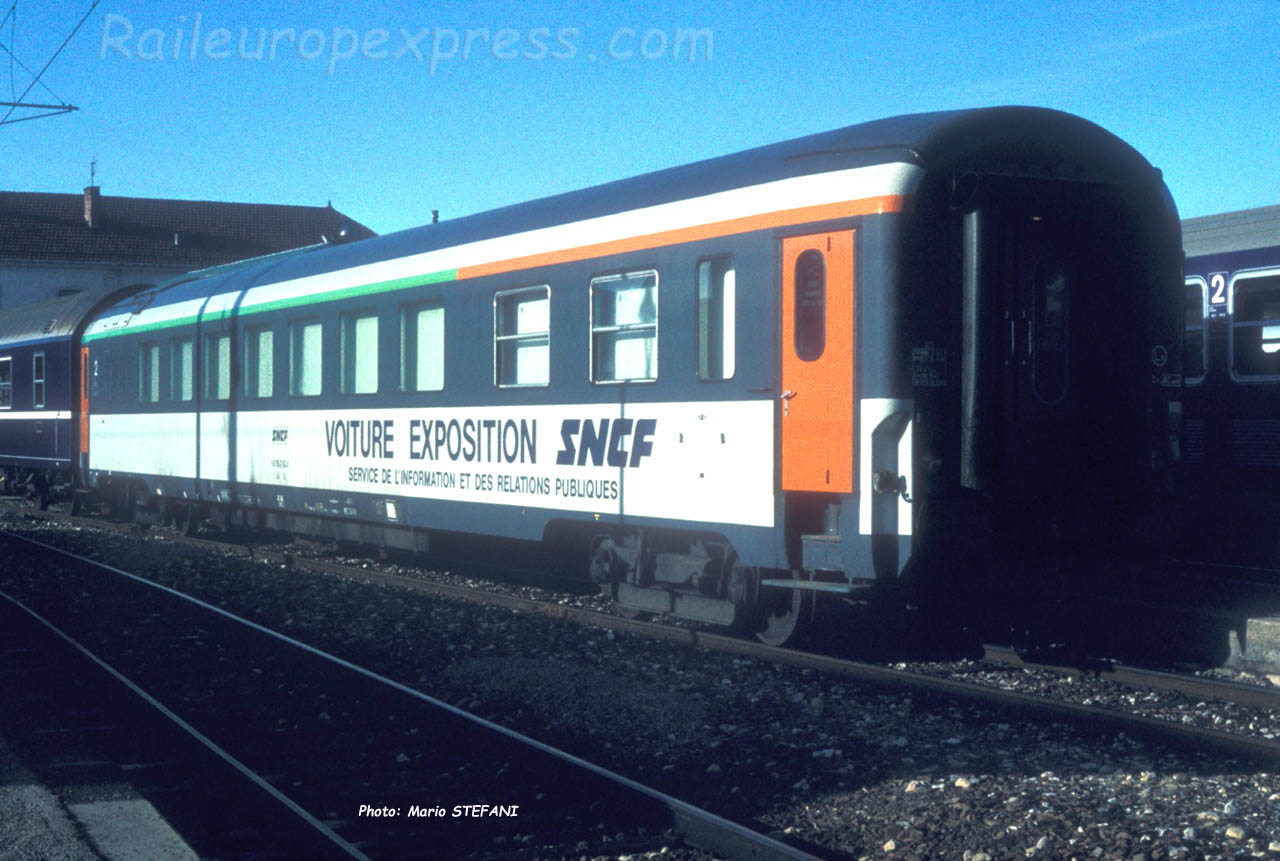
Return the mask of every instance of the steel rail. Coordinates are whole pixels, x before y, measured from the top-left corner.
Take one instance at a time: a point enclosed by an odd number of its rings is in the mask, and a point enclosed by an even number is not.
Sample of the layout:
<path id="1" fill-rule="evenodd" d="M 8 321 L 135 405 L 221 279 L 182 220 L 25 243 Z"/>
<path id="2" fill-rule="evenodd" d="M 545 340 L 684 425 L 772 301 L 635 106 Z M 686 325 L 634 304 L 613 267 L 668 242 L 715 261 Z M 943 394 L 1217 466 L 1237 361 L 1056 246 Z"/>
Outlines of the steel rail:
<path id="1" fill-rule="evenodd" d="M 323 561 L 196 538 L 164 534 L 166 541 L 187 542 L 213 549 L 230 548 L 232 554 L 270 561 L 320 573 L 394 586 L 422 593 L 557 618 L 649 639 L 684 644 L 801 668 L 809 668 L 878 685 L 910 689 L 1060 718 L 1154 736 L 1179 744 L 1193 743 L 1251 759 L 1280 764 L 1280 742 L 1136 715 L 1101 706 L 1091 706 L 999 689 L 986 685 L 778 647 L 691 628 L 626 618 L 602 612 Z M 1263 708 L 1280 708 L 1280 694 L 1256 686 L 1184 676 L 1116 665 L 1097 673 L 1102 677 L 1129 686 L 1154 688 Z M 54 520 L 68 517 L 55 512 L 38 512 L 38 517 Z M 1084 674 L 1079 668 L 1059 667 L 1058 671 Z M 136 527 L 126 524 L 114 527 L 137 534 Z M 80 520 L 85 525 L 97 525 L 100 521 Z M 1053 670 L 1053 665 L 1031 665 Z"/>
<path id="2" fill-rule="evenodd" d="M 351 858 L 369 860 L 367 856 L 335 833 L 327 826 L 210 738 L 174 712 L 138 685 L 55 624 L 12 595 L 0 589 L 0 597 L 30 617 L 102 670 L 181 730 L 244 777 L 324 838 L 343 854 Z M 22 539 L 9 533 L 2 533 L 11 537 Z M 84 563 L 93 561 L 81 559 Z"/>
<path id="3" fill-rule="evenodd" d="M 108 564 L 1 528 L 0 536 L 32 545 L 158 590 L 322 659 L 502 736 L 602 778 L 665 807 L 671 815 L 673 831 L 698 848 L 733 858 L 790 859 L 797 861 L 817 861 L 817 856 L 741 825 L 571 754 L 468 712 L 394 680 L 177 590 Z M 177 722 L 181 720 L 135 686 L 134 690 Z"/>
<path id="4" fill-rule="evenodd" d="M 984 647 L 984 660 L 1001 665 L 1047 670 L 1077 677 L 1092 676 L 1128 686 L 1175 692 L 1202 699 L 1218 699 L 1250 707 L 1280 709 L 1280 689 L 1218 679 L 1212 679 L 1129 666 L 1120 663 L 1106 662 L 1082 668 L 1066 664 L 1043 663 L 1027 660 L 1008 647 L 988 645 Z"/>

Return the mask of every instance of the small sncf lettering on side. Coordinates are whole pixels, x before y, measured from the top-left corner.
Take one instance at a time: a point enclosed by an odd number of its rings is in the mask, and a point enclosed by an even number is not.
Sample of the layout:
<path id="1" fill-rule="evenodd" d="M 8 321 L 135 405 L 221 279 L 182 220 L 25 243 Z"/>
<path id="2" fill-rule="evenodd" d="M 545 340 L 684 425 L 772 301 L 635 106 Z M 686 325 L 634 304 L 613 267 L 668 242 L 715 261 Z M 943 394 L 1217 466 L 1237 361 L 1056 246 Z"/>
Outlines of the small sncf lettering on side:
<path id="1" fill-rule="evenodd" d="M 639 466 L 642 459 L 652 454 L 653 445 L 652 438 L 656 429 L 656 419 L 605 419 L 598 420 L 563 419 L 560 431 L 562 446 L 556 457 L 556 465 L 606 465 L 619 468 Z"/>
<path id="2" fill-rule="evenodd" d="M 288 428 L 273 428 L 271 434 L 271 443 L 285 443 L 288 439 Z"/>

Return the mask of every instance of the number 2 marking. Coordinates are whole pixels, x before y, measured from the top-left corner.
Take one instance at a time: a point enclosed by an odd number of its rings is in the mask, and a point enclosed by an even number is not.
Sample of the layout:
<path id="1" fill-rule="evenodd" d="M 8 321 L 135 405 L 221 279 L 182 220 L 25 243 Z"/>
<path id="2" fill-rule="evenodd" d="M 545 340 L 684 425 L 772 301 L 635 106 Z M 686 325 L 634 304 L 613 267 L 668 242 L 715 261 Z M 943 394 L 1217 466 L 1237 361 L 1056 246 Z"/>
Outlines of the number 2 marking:
<path id="1" fill-rule="evenodd" d="M 1215 273 L 1210 276 L 1210 284 L 1212 292 L 1210 300 L 1211 304 L 1221 304 L 1225 302 L 1225 298 L 1226 278 L 1224 273 Z"/>

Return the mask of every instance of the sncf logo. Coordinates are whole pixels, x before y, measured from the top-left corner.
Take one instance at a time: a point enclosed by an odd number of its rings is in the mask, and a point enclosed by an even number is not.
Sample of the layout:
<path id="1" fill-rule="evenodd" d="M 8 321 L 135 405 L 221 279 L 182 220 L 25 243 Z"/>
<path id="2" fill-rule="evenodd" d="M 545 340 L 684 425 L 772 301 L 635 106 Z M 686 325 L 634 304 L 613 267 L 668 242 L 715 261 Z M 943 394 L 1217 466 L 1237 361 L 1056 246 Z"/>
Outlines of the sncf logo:
<path id="1" fill-rule="evenodd" d="M 656 428 L 656 419 L 635 420 L 622 418 L 618 419 L 603 419 L 599 421 L 570 419 L 563 420 L 560 431 L 563 445 L 556 458 L 557 465 L 585 465 L 589 462 L 594 466 L 637 467 L 643 458 L 652 454 L 652 437 Z"/>

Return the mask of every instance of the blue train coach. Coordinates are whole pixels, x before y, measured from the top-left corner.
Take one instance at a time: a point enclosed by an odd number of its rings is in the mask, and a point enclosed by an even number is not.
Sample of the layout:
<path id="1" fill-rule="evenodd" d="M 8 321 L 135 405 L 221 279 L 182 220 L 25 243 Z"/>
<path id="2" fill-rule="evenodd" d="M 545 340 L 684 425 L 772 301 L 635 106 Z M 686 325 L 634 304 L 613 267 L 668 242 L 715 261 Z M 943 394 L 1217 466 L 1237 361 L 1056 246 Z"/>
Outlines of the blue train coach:
<path id="1" fill-rule="evenodd" d="M 0 476 L 6 492 L 25 492 L 37 495 L 45 506 L 62 490 L 71 488 L 85 439 L 80 422 L 78 373 L 80 364 L 76 353 L 83 328 L 93 309 L 107 300 L 81 293 L 19 307 L 0 314 Z"/>
<path id="2" fill-rule="evenodd" d="M 1031 583 L 1043 574 L 1112 565 L 1150 553 L 1152 499 L 1169 459 L 1170 402 L 1179 388 L 1181 260 L 1177 215 L 1158 171 L 1118 138 L 1077 117 L 1038 108 L 1002 108 L 927 114 L 881 120 L 365 241 L 324 247 L 191 276 L 135 294 L 98 312 L 83 334 L 89 459 L 79 479 L 168 517 L 214 511 L 292 531 L 421 548 L 442 536 L 477 535 L 541 542 L 569 553 L 630 612 L 661 612 L 752 629 L 770 643 L 798 631 L 820 593 L 858 596 L 881 585 L 922 585 L 933 594 L 957 594 L 994 575 Z"/>
<path id="3" fill-rule="evenodd" d="M 1275 568 L 1280 562 L 1280 537 L 1273 526 L 1280 520 L 1280 277 L 1280 205 L 1186 220 L 1183 227 L 1186 268 L 1185 390 L 1183 396 L 1183 459 L 1185 463 L 1182 527 L 1183 553 L 1195 559 Z"/>

